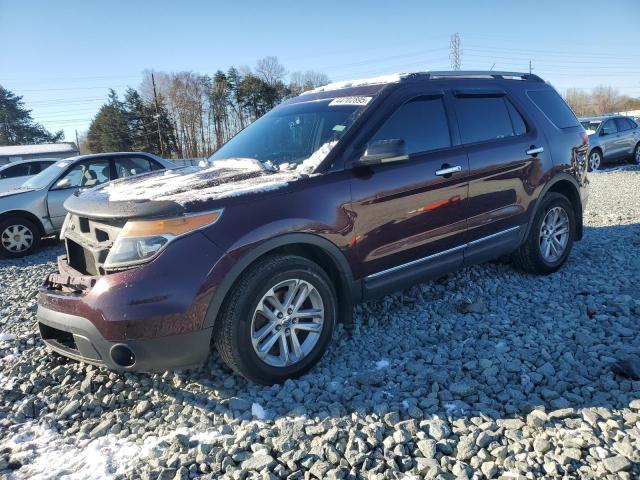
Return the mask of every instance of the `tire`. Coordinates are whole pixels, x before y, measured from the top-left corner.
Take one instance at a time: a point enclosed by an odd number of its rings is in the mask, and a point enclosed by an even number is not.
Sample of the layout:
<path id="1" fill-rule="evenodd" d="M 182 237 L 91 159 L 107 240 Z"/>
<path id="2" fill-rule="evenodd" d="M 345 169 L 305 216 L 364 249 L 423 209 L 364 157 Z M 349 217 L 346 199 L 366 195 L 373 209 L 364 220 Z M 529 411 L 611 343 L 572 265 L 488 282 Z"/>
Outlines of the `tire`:
<path id="1" fill-rule="evenodd" d="M 337 316 L 337 298 L 334 287 L 326 273 L 315 263 L 305 258 L 292 255 L 272 255 L 260 260 L 247 269 L 228 293 L 214 328 L 214 341 L 216 348 L 224 362 L 237 373 L 253 382 L 266 385 L 282 382 L 289 378 L 295 378 L 310 370 L 322 357 L 332 338 Z M 308 313 L 314 308 L 316 312 L 322 308 L 324 313 L 323 320 L 319 317 L 297 319 L 294 311 L 274 309 L 273 297 L 286 309 L 287 297 L 293 291 L 292 308 L 297 292 L 309 291 L 298 311 Z M 254 341 L 257 332 L 268 332 L 262 341 Z M 293 336 L 298 342 L 298 358 L 295 360 Z M 268 350 L 268 343 L 275 337 L 279 338 Z M 313 325 L 316 330 L 312 332 L 305 329 Z M 283 350 L 291 353 L 290 358 L 283 354 Z M 283 358 L 289 358 L 289 363 L 281 363 Z M 271 321 L 264 313 L 269 309 Z M 258 350 L 265 350 L 260 358 Z"/>
<path id="2" fill-rule="evenodd" d="M 635 147 L 632 158 L 631 163 L 635 165 L 640 165 L 640 143 L 638 143 Z"/>
<path id="3" fill-rule="evenodd" d="M 575 236 L 576 225 L 575 214 L 571 203 L 565 196 L 555 192 L 549 192 L 542 200 L 540 207 L 536 213 L 526 240 L 513 255 L 514 264 L 520 269 L 526 272 L 539 275 L 548 275 L 556 271 L 564 265 L 571 251 Z M 547 256 L 542 252 L 547 250 L 546 245 L 550 243 L 556 244 L 548 241 L 544 243 L 543 238 L 544 232 L 549 232 L 548 224 L 553 222 L 553 211 L 558 213 L 560 218 L 566 218 L 567 224 L 566 241 L 558 242 L 564 245 L 560 254 Z M 558 234 L 553 238 L 564 240 L 562 236 Z M 549 220 L 543 228 L 543 221 Z M 555 231 L 559 232 L 563 230 L 559 228 Z M 564 216 L 560 212 L 564 212 Z"/>
<path id="4" fill-rule="evenodd" d="M 599 149 L 596 148 L 589 153 L 588 162 L 588 171 L 590 172 L 595 170 L 599 170 L 602 166 L 602 162 L 603 158 L 602 153 Z"/>
<path id="5" fill-rule="evenodd" d="M 40 242 L 41 236 L 40 231 L 37 225 L 29 219 L 22 217 L 11 217 L 0 221 L 0 257 L 7 258 L 18 258 L 32 254 L 37 248 Z"/>

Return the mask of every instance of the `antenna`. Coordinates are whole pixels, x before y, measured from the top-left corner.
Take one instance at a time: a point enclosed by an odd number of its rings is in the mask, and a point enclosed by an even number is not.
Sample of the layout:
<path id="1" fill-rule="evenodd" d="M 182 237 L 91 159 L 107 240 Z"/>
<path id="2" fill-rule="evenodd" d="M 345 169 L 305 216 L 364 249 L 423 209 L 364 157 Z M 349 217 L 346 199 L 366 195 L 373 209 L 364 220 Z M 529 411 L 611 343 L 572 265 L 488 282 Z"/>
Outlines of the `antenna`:
<path id="1" fill-rule="evenodd" d="M 461 70 L 461 58 L 460 41 L 460 37 L 459 33 L 455 33 L 451 35 L 450 46 L 450 50 L 451 70 Z"/>

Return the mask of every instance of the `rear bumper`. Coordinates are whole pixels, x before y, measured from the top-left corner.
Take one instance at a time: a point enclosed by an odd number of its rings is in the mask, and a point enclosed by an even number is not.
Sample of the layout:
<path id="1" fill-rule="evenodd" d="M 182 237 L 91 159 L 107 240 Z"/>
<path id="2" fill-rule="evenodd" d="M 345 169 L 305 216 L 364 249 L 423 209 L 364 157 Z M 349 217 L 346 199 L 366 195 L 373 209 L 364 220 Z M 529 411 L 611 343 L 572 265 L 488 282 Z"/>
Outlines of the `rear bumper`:
<path id="1" fill-rule="evenodd" d="M 117 370 L 144 372 L 156 371 L 197 366 L 205 362 L 209 352 L 212 328 L 181 334 L 154 338 L 116 341 L 105 339 L 91 321 L 82 317 L 52 310 L 45 307 L 39 306 L 37 315 L 40 333 L 46 345 L 52 350 L 69 358 Z M 123 357 L 122 352 L 131 352 L 131 358 Z"/>

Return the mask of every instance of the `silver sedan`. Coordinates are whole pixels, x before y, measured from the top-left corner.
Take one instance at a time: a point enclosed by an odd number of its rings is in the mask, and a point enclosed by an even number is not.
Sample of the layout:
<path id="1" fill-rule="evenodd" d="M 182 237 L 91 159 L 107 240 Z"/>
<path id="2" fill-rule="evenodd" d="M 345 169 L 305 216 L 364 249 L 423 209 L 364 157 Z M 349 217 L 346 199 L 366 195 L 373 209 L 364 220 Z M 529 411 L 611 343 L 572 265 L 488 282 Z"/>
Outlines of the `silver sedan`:
<path id="1" fill-rule="evenodd" d="M 31 178 L 18 188 L 11 191 L 0 193 L 0 257 L 16 257 L 30 254 L 36 249 L 42 237 L 55 235 L 60 231 L 66 214 L 63 204 L 68 197 L 81 189 L 87 189 L 114 179 L 140 174 L 156 170 L 176 168 L 172 162 L 151 154 L 136 152 L 111 153 L 79 156 L 61 160 Z"/>

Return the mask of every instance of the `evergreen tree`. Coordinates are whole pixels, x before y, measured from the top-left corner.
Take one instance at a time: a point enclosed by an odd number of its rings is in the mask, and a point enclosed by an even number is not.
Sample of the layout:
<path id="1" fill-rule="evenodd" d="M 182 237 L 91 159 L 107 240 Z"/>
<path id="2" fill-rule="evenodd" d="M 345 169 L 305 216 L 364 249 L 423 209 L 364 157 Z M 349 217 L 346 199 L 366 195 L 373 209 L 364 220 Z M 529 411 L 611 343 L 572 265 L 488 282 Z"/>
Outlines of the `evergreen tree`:
<path id="1" fill-rule="evenodd" d="M 130 151 L 133 148 L 131 135 L 124 106 L 119 100 L 115 91 L 110 90 L 109 101 L 101 107 L 98 113 L 91 123 L 87 136 L 88 146 L 92 152 Z"/>
<path id="2" fill-rule="evenodd" d="M 31 117 L 30 110 L 26 109 L 21 97 L 14 94 L 10 91 L 0 86 L 0 145 L 18 145 L 25 144 L 57 142 L 64 138 L 63 132 L 59 131 L 53 134 L 49 132 L 42 126 L 34 122 Z"/>

